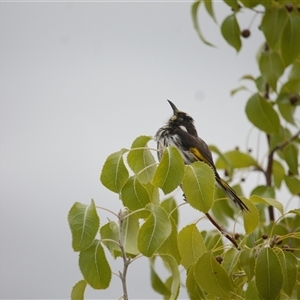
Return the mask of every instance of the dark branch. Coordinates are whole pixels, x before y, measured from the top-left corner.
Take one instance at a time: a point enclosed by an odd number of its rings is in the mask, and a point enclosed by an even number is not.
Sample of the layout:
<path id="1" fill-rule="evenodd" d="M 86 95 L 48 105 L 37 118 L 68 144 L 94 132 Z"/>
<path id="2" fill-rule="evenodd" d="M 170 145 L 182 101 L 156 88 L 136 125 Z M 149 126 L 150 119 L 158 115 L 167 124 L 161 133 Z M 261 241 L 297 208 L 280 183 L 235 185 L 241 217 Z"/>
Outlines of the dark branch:
<path id="1" fill-rule="evenodd" d="M 275 152 L 275 151 L 283 149 L 283 148 L 289 144 L 298 137 L 300 136 L 300 130 L 297 132 L 295 132 L 297 133 L 285 141 L 279 144 L 271 150 L 270 154 Z"/>
<path id="2" fill-rule="evenodd" d="M 209 214 L 210 213 L 205 213 L 205 214 L 209 220 L 221 233 L 223 235 L 238 249 L 240 249 L 237 243 L 233 237 L 217 223 Z"/>
<path id="3" fill-rule="evenodd" d="M 273 156 L 274 152 L 271 151 L 268 156 L 268 159 L 267 168 L 265 172 L 265 174 L 266 182 L 267 186 L 272 186 L 272 176 L 273 160 Z M 268 209 L 270 221 L 274 222 L 275 218 L 274 214 L 274 210 L 273 206 L 269 206 Z M 267 134 L 268 145 L 270 146 L 270 136 L 271 135 Z"/>

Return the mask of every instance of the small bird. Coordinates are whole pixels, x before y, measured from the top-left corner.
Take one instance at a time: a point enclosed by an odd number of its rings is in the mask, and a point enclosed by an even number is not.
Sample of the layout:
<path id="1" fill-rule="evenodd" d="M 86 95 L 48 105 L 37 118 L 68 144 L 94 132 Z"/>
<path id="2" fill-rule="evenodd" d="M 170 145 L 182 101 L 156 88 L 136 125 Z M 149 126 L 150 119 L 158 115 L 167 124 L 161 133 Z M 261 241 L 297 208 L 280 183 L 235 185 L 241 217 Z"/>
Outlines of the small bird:
<path id="1" fill-rule="evenodd" d="M 181 153 L 184 161 L 187 165 L 197 161 L 201 161 L 209 165 L 213 169 L 217 185 L 224 190 L 228 197 L 243 211 L 249 211 L 248 207 L 243 202 L 237 195 L 235 192 L 219 175 L 214 164 L 211 152 L 208 146 L 198 135 L 195 127 L 193 118 L 186 113 L 179 110 L 177 108 L 169 99 L 168 101 L 173 110 L 173 115 L 169 120 L 167 124 L 159 129 L 155 136 L 155 140 L 157 141 L 158 157 L 160 161 L 164 148 L 170 146 L 175 146 Z"/>

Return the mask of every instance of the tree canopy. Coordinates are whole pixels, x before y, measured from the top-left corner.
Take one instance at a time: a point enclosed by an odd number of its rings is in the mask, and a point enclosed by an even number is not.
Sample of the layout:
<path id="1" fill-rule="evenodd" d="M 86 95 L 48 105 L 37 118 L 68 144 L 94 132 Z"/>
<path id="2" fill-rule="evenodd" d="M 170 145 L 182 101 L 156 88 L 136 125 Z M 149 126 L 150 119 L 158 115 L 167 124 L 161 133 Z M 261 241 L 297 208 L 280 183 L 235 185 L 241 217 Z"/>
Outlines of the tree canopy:
<path id="1" fill-rule="evenodd" d="M 297 206 L 300 194 L 299 163 L 300 125 L 296 113 L 300 103 L 300 2 L 277 0 L 223 0 L 231 9 L 231 13 L 221 22 L 220 31 L 226 42 L 238 52 L 243 48 L 242 40 L 256 33 L 250 28 L 240 29 L 238 18 L 245 9 L 260 18 L 259 30 L 263 33 L 265 40 L 263 45 L 258 45 L 257 62 L 260 74 L 256 76 L 247 74 L 243 76 L 244 84 L 231 90 L 231 95 L 247 89 L 247 82 L 255 83 L 256 91 L 248 96 L 245 107 L 245 115 L 261 135 L 266 136 L 268 152 L 259 159 L 250 152 L 234 149 L 224 152 L 211 144 L 210 149 L 216 155 L 215 168 L 225 170 L 228 182 L 241 171 L 262 173 L 264 180 L 252 188 L 250 195 L 243 195 L 241 183 L 233 187 L 249 208 L 249 212 L 239 213 L 232 207 L 222 191 L 215 187 L 215 178 L 212 169 L 204 163 L 196 162 L 186 166 L 177 148 L 173 146 L 165 148 L 161 161 L 157 163 L 155 150 L 147 145 L 153 138 L 149 136 L 138 136 L 128 150 L 124 148 L 110 155 L 104 163 L 100 177 L 101 184 L 116 195 L 116 202 L 120 199 L 124 208 L 119 212 L 111 212 L 112 219 L 105 223 L 99 216 L 103 207 L 98 207 L 93 199 L 89 204 L 76 202 L 69 211 L 68 219 L 71 230 L 73 250 L 79 252 L 79 267 L 84 278 L 74 285 L 71 294 L 71 299 L 83 299 L 87 284 L 95 289 L 105 289 L 109 287 L 113 271 L 106 257 L 108 252 L 114 259 L 122 259 L 123 265 L 122 270 L 114 271 L 121 278 L 120 293 L 122 299 L 129 299 L 126 282 L 127 270 L 141 255 L 150 259 L 151 287 L 165 299 L 177 299 L 183 282 L 191 299 L 293 299 L 300 298 L 299 260 L 300 256 L 300 210 Z M 198 14 L 200 9 L 205 9 L 211 18 L 216 21 L 212 0 L 203 0 L 192 3 L 191 14 L 195 30 L 203 43 L 212 47 L 211 42 L 203 35 Z M 180 209 L 184 205 L 190 205 L 199 211 L 199 220 L 193 224 L 190 220 L 179 230 Z M 288 190 L 293 209 L 284 210 L 284 200 L 276 196 L 284 184 Z M 161 277 L 154 264 L 157 257 L 163 261 L 170 275 L 165 281 Z M 178 203 L 168 194 L 181 186 L 188 202 Z M 204 216 L 209 217 L 214 228 L 200 232 L 198 225 Z M 235 231 L 237 222 L 242 224 L 242 230 Z M 275 216 L 274 210 L 278 210 L 279 218 Z"/>

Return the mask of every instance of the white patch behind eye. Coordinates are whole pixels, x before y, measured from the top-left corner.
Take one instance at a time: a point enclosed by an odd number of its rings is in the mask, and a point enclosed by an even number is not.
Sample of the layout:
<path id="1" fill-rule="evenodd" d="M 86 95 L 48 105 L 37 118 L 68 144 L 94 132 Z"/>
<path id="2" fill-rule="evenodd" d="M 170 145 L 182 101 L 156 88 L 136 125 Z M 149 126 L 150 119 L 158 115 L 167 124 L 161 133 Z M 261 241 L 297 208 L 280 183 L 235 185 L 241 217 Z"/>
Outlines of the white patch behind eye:
<path id="1" fill-rule="evenodd" d="M 183 131 L 188 132 L 185 126 L 181 125 L 179 126 Z"/>

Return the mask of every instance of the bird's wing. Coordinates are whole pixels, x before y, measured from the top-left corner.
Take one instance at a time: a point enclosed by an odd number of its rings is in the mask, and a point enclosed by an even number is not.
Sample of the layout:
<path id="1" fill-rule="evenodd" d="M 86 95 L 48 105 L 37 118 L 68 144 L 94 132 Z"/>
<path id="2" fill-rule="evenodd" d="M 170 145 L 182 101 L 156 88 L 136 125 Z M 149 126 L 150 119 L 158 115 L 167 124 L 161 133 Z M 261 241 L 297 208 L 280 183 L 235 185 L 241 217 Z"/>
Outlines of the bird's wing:
<path id="1" fill-rule="evenodd" d="M 193 144 L 189 149 L 193 154 L 196 157 L 200 160 L 206 163 L 211 166 L 215 171 L 216 169 L 213 160 L 211 152 L 208 146 L 200 137 L 196 138 L 196 142 L 194 146 Z"/>
<path id="2" fill-rule="evenodd" d="M 184 147 L 191 152 L 194 156 L 196 160 L 199 160 L 204 162 L 211 166 L 214 170 L 215 171 L 216 171 L 211 152 L 208 146 L 201 138 L 197 137 L 194 136 L 183 130 L 179 129 L 175 132 L 180 136 L 182 145 Z"/>

